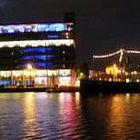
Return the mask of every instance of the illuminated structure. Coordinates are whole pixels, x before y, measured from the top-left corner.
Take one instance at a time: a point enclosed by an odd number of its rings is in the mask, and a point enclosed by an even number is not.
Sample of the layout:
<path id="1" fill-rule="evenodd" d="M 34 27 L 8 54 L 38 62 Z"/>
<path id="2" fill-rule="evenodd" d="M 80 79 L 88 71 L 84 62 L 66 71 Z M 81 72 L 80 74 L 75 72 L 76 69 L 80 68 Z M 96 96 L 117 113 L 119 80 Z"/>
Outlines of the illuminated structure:
<path id="1" fill-rule="evenodd" d="M 28 24 L 6 25 L 1 25 L 0 28 L 0 85 L 11 85 L 18 86 L 22 85 L 27 86 L 43 86 L 47 87 L 62 86 L 68 86 L 74 84 L 75 74 L 74 70 L 75 64 L 75 52 L 74 25 L 74 21 L 65 20 L 64 22 L 56 23 L 42 23 Z"/>
<path id="2" fill-rule="evenodd" d="M 117 76 L 119 72 L 119 68 L 118 67 L 115 63 L 114 65 L 106 67 L 106 74 L 113 75 L 113 76 Z"/>
<path id="3" fill-rule="evenodd" d="M 104 60 L 106 60 L 110 62 L 108 58 L 112 58 L 112 60 L 114 60 L 114 56 L 119 55 L 119 58 L 115 59 L 115 64 L 113 64 L 114 62 L 110 64 L 106 64 L 105 69 L 105 71 L 102 70 L 102 73 L 100 73 L 97 71 L 94 72 L 94 76 L 90 76 L 98 80 L 109 81 L 136 81 L 136 82 L 140 81 L 140 68 L 139 70 L 140 63 L 138 58 L 136 58 L 136 56 L 140 56 L 140 51 L 135 50 L 131 50 L 121 49 L 120 50 L 110 53 L 102 55 L 93 55 L 93 59 Z M 130 61 L 130 57 L 132 57 L 133 55 L 134 59 Z M 91 75 L 93 75 L 92 73 Z"/>
<path id="4" fill-rule="evenodd" d="M 140 51 L 133 50 L 129 50 L 121 49 L 115 52 L 103 55 L 93 55 L 93 59 L 101 59 L 108 58 L 114 56 L 118 54 L 120 54 L 119 61 L 120 63 L 122 61 L 124 53 L 133 54 L 140 54 Z"/>

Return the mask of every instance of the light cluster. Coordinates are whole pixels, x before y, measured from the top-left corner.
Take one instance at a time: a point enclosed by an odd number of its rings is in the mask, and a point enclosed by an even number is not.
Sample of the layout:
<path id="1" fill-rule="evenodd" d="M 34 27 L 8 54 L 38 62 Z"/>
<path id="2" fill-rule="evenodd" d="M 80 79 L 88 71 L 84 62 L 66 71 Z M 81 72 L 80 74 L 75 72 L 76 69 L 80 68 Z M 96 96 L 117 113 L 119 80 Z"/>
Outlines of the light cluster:
<path id="1" fill-rule="evenodd" d="M 119 61 L 120 63 L 122 61 L 124 53 L 135 54 L 140 54 L 140 51 L 133 50 L 129 50 L 121 49 L 120 50 L 112 53 L 101 55 L 93 55 L 93 59 L 101 59 L 111 57 L 115 55 L 120 54 Z"/>
<path id="2" fill-rule="evenodd" d="M 5 47 L 12 47 L 10 48 L 17 46 L 23 47 L 30 46 L 34 47 L 43 46 L 54 46 L 52 45 L 56 46 L 60 46 L 62 45 L 69 46 L 74 45 L 74 40 L 72 39 L 56 39 L 58 40 L 54 39 L 56 40 L 31 40 L 17 41 L 1 41 L 0 44 L 0 48 Z"/>

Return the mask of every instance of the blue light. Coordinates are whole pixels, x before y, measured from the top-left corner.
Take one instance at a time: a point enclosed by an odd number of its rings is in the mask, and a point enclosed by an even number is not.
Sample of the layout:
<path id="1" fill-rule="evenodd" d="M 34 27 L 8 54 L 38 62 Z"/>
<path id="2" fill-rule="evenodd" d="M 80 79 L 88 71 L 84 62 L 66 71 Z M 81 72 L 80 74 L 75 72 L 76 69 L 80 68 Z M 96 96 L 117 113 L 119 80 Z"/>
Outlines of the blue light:
<path id="1" fill-rule="evenodd" d="M 32 52 L 43 53 L 50 52 L 54 49 L 51 47 L 39 47 L 35 48 L 24 48 L 22 49 L 23 53 L 32 53 L 30 52 L 34 53 Z"/>
<path id="2" fill-rule="evenodd" d="M 45 60 L 46 57 L 42 55 L 38 56 L 25 56 L 21 59 L 24 60 Z"/>
<path id="3" fill-rule="evenodd" d="M 35 67 L 39 68 L 40 67 L 41 68 L 45 68 L 52 67 L 53 64 L 49 62 L 50 63 L 41 62 L 43 63 L 37 63 L 33 64 L 35 65 Z"/>
<path id="4" fill-rule="evenodd" d="M 67 29 L 67 24 L 61 23 L 56 23 L 54 24 L 37 24 L 37 31 L 40 32 L 51 32 L 54 31 L 52 32 L 66 31 Z"/>
<path id="5" fill-rule="evenodd" d="M 45 48 L 24 48 L 23 51 L 25 53 L 36 52 L 45 53 L 46 52 Z"/>
<path id="6" fill-rule="evenodd" d="M 67 23 L 50 23 L 46 24 L 47 23 L 43 24 L 27 24 L 11 25 L 6 25 L 0 26 L 0 34 L 9 33 L 9 34 L 14 33 L 19 33 L 34 32 L 59 32 L 68 31 L 68 28 L 69 24 Z"/>
<path id="7" fill-rule="evenodd" d="M 60 37 L 57 35 L 48 35 L 48 39 L 58 39 Z"/>
<path id="8" fill-rule="evenodd" d="M 1 86 L 4 85 L 2 86 L 10 85 L 10 80 L 0 80 L 0 84 Z"/>
<path id="9" fill-rule="evenodd" d="M 33 56 L 24 56 L 20 59 L 25 60 L 44 60 L 45 62 L 46 58 L 52 58 L 54 56 L 50 55 L 35 55 Z"/>

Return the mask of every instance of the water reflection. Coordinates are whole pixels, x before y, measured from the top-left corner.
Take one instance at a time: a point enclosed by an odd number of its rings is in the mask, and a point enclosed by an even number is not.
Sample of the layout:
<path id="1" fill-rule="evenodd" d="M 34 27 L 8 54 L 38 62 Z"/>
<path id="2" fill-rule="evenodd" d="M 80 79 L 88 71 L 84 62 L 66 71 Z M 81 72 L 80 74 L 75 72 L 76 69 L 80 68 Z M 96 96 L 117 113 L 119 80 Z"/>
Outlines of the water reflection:
<path id="1" fill-rule="evenodd" d="M 114 95 L 112 98 L 111 106 L 110 111 L 110 118 L 108 128 L 110 130 L 106 131 L 109 132 L 109 131 L 113 133 L 114 135 L 113 134 L 112 139 L 126 139 L 124 131 L 126 129 L 122 127 L 126 125 L 125 122 L 126 118 L 125 117 L 125 108 L 124 101 L 125 103 L 124 99 L 126 99 L 121 97 L 123 96 L 119 95 Z M 126 97 L 127 99 L 127 96 Z"/>
<path id="2" fill-rule="evenodd" d="M 32 137 L 37 136 L 37 129 L 36 122 L 37 124 L 36 117 L 36 106 L 35 97 L 35 93 L 26 93 L 26 96 L 24 96 L 22 101 L 23 105 L 23 114 L 24 118 L 23 123 L 24 127 L 23 125 L 24 131 L 24 137 L 26 138 L 30 138 L 30 137 L 34 138 Z"/>
<path id="3" fill-rule="evenodd" d="M 107 137 L 108 135 L 110 139 L 117 139 L 121 140 L 128 139 L 139 139 L 140 137 L 140 135 L 137 134 L 140 132 L 138 129 L 138 128 L 140 125 L 140 118 L 139 120 L 140 112 L 139 107 L 140 103 L 136 100 L 140 99 L 140 96 L 137 94 L 127 94 L 129 93 L 125 94 L 114 95 L 112 98 L 111 106 L 110 111 L 110 119 L 108 123 Z M 110 135 L 111 134 L 113 135 Z"/>
<path id="4" fill-rule="evenodd" d="M 59 100 L 60 102 L 59 113 L 61 117 L 60 116 L 61 120 L 60 118 L 61 125 L 60 126 L 63 131 L 63 134 L 65 134 L 70 137 L 73 138 L 73 137 L 78 138 L 82 137 L 81 136 L 79 132 L 80 126 L 80 122 L 78 121 L 80 121 L 79 117 L 81 116 L 80 113 L 81 113 L 80 108 L 77 108 L 76 105 L 80 103 L 78 102 L 81 100 L 77 100 L 76 96 L 77 97 L 78 96 L 77 93 L 72 95 L 70 94 L 72 93 L 61 93 L 60 96 Z M 68 128 L 70 129 L 67 129 Z"/>
<path id="5" fill-rule="evenodd" d="M 0 94 L 0 139 L 4 140 L 11 139 L 16 140 L 29 139 L 67 139 L 75 139 L 77 140 L 82 139 L 86 140 L 87 139 L 96 139 L 100 140 L 105 139 L 113 140 L 120 139 L 140 139 L 140 108 L 140 94 L 110 94 L 106 95 L 102 94 L 98 94 L 90 96 L 81 96 L 79 92 L 73 93 L 44 93 L 12 93 Z"/>
<path id="6" fill-rule="evenodd" d="M 22 106 L 22 102 L 20 101 L 22 98 L 23 97 L 19 94 L 12 94 L 9 93 L 5 94 L 0 94 L 0 139 L 4 140 L 11 139 L 18 139 L 22 138 L 23 134 L 23 121 Z"/>

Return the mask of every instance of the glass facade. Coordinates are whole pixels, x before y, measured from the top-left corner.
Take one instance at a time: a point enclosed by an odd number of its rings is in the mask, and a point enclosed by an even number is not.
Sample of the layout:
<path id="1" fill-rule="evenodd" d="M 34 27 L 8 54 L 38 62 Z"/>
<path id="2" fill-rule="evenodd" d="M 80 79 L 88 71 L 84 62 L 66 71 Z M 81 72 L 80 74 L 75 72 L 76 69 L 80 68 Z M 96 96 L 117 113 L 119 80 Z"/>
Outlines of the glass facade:
<path id="1" fill-rule="evenodd" d="M 72 23 L 44 23 L 38 24 L 34 23 L 36 24 L 27 24 L 11 25 L 4 25 L 0 26 L 0 34 L 6 34 L 21 33 L 36 32 L 62 32 L 70 30 L 72 30 L 71 27 Z"/>
<path id="2" fill-rule="evenodd" d="M 75 74 L 74 67 L 75 69 L 75 50 L 74 27 L 74 23 L 37 23 L 35 24 L 30 24 L 8 25 L 1 25 L 0 28 L 0 85 L 17 87 L 18 86 L 41 86 L 50 87 L 67 86 L 71 86 L 74 84 Z"/>

